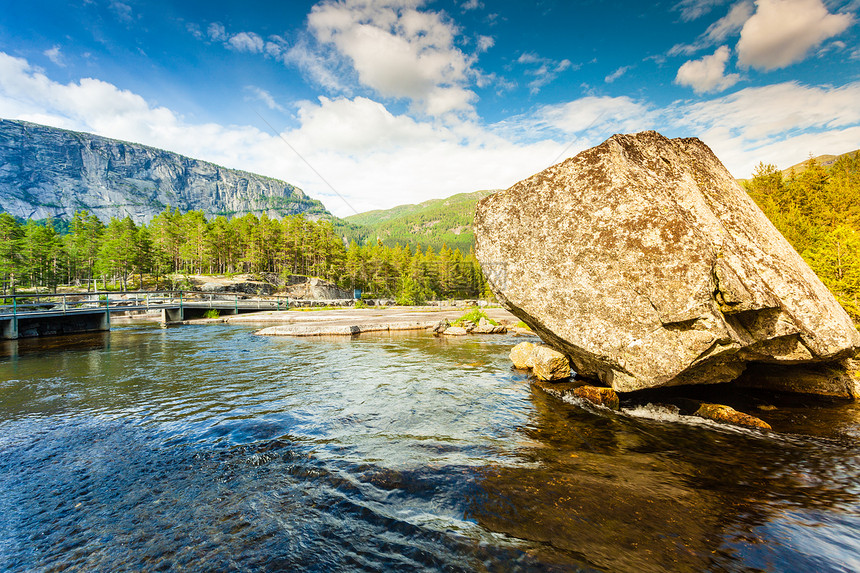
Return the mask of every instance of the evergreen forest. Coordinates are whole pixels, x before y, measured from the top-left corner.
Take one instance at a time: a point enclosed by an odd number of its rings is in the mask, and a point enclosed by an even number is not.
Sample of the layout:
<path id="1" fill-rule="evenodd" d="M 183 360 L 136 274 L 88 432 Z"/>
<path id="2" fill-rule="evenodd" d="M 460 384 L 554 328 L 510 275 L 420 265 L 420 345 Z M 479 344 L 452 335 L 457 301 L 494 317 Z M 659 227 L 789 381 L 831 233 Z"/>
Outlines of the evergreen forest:
<path id="1" fill-rule="evenodd" d="M 0 214 L 0 277 L 4 295 L 18 288 L 55 290 L 60 285 L 129 289 L 177 286 L 176 276 L 195 274 L 273 273 L 318 276 L 348 289 L 357 288 L 371 296 L 396 298 L 400 304 L 418 304 L 432 299 L 484 297 L 490 294 L 469 244 L 462 245 L 468 252 L 437 242 L 414 241 L 408 245 L 408 231 L 403 228 L 404 244 L 365 237 L 350 241 L 341 221 L 310 221 L 296 214 L 279 220 L 251 214 L 231 220 L 221 216 L 209 220 L 199 211 L 181 213 L 168 207 L 148 224 L 136 225 L 130 218 L 112 219 L 106 224 L 86 211 L 78 211 L 71 221 L 20 221 L 6 213 Z M 759 164 L 752 178 L 742 182 L 752 198 L 827 286 L 857 323 L 860 318 L 860 152 L 843 155 L 827 168 L 810 158 L 802 170 L 781 172 L 773 165 Z M 401 213 L 391 219 L 399 225 Z"/>
<path id="2" fill-rule="evenodd" d="M 857 301 L 860 296 L 860 151 L 840 156 L 829 168 L 825 168 L 812 158 L 806 163 L 803 170 L 791 171 L 786 175 L 773 165 L 759 164 L 752 179 L 744 182 L 748 192 L 778 229 L 817 274 L 855 321 L 860 323 L 860 306 Z"/>
<path id="3" fill-rule="evenodd" d="M 45 288 L 54 292 L 59 285 L 75 285 L 92 289 L 172 288 L 183 285 L 181 276 L 191 274 L 258 274 L 301 275 L 321 277 L 348 289 L 361 289 L 367 296 L 396 298 L 399 304 L 420 304 L 427 300 L 487 296 L 487 287 L 474 256 L 443 245 L 424 249 L 401 245 L 385 246 L 378 240 L 361 246 L 353 240 L 347 245 L 329 220 L 312 221 L 295 214 L 279 220 L 250 214 L 231 220 L 221 216 L 208 220 L 200 210 L 181 213 L 168 207 L 148 224 L 137 225 L 128 217 L 122 219 L 112 218 L 106 225 L 87 211 L 78 211 L 67 226 L 68 232 L 50 220 L 20 222 L 7 213 L 0 214 L 0 274 L 4 294 L 23 288 Z"/>

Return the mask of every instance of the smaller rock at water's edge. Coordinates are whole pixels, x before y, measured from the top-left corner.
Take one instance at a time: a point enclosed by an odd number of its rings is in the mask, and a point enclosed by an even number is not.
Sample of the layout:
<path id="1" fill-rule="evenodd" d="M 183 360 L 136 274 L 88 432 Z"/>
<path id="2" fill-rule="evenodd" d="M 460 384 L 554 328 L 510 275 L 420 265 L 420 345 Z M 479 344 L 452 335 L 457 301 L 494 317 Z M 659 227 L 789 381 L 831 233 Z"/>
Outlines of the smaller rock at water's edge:
<path id="1" fill-rule="evenodd" d="M 510 352 L 510 358 L 515 368 L 525 370 L 532 368 L 534 364 L 532 357 L 535 347 L 535 345 L 531 342 L 522 342 L 513 347 Z"/>
<path id="2" fill-rule="evenodd" d="M 703 403 L 696 412 L 695 415 L 718 422 L 727 423 L 742 426 L 768 430 L 772 429 L 770 425 L 758 418 L 738 411 L 728 406 L 717 404 Z"/>
<path id="3" fill-rule="evenodd" d="M 601 387 L 585 385 L 578 387 L 573 390 L 573 395 L 588 401 L 594 404 L 615 410 L 619 410 L 620 406 L 620 401 L 618 395 L 612 388 L 606 387 Z"/>
<path id="4" fill-rule="evenodd" d="M 533 365 L 532 372 L 539 378 L 545 380 L 557 380 L 569 378 L 571 374 L 570 364 L 568 358 L 562 353 L 547 346 L 537 346 L 532 353 L 532 359 Z"/>
<path id="5" fill-rule="evenodd" d="M 442 334 L 449 336 L 463 336 L 468 334 L 467 328 L 456 326 L 451 326 L 442 331 Z"/>

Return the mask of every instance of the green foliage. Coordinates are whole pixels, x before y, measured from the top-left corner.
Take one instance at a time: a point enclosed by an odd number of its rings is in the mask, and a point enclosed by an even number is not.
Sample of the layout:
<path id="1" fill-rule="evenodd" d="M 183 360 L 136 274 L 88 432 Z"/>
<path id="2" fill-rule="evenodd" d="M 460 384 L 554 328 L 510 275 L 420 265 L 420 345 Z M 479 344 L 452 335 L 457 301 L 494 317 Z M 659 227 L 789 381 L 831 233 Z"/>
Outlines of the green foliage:
<path id="1" fill-rule="evenodd" d="M 531 330 L 529 326 L 523 321 L 519 321 L 516 325 L 517 329 L 518 328 L 528 329 Z"/>
<path id="2" fill-rule="evenodd" d="M 347 247 L 329 220 L 311 221 L 297 215 L 278 220 L 251 214 L 232 219 L 219 216 L 209 221 L 201 211 L 180 212 L 168 206 L 147 225 L 137 226 L 130 218 L 112 219 L 105 226 L 96 216 L 82 210 L 75 214 L 70 225 L 71 232 L 63 238 L 49 222 L 26 221 L 23 225 L 8 214 L 0 214 L 0 278 L 8 291 L 17 285 L 55 288 L 59 284 L 78 284 L 93 288 L 125 290 L 135 285 L 142 289 L 144 276 L 158 285 L 191 290 L 188 275 L 245 273 L 261 279 L 264 273 L 274 273 L 286 279 L 291 275 L 316 276 L 335 282 L 342 288 L 363 290 L 362 298 L 397 298 L 405 304 L 421 304 L 429 299 L 479 296 L 487 288 L 474 257 L 442 245 L 438 252 L 428 247 L 426 251 L 399 245 L 385 246 L 381 240 L 367 246 L 353 242 Z"/>
<path id="3" fill-rule="evenodd" d="M 220 317 L 220 311 L 217 309 L 209 309 L 203 314 L 204 318 L 209 319 L 215 319 Z"/>
<path id="4" fill-rule="evenodd" d="M 498 326 L 498 323 L 492 319 L 491 319 L 478 307 L 472 307 L 472 308 L 452 323 L 455 326 L 462 326 L 466 322 L 471 322 L 477 324 L 482 318 L 494 326 Z"/>
<path id="5" fill-rule="evenodd" d="M 752 179 L 744 183 L 748 192 L 774 224 L 817 274 L 855 321 L 860 321 L 860 306 L 857 301 L 860 294 L 860 152 L 840 156 L 828 170 L 811 158 L 797 175 L 792 169 L 787 178 L 772 165 L 759 164 Z"/>
<path id="6" fill-rule="evenodd" d="M 476 204 L 481 199 L 489 195 L 491 191 L 477 191 L 479 192 L 458 194 L 445 199 L 435 199 L 416 205 L 403 205 L 386 210 L 373 211 L 347 217 L 339 223 L 338 231 L 350 240 L 355 240 L 359 245 L 378 238 L 385 246 L 392 247 L 399 243 L 423 249 L 430 247 L 438 248 L 443 243 L 454 249 L 469 252 L 474 246 L 474 235 L 472 228 Z"/>
<path id="7" fill-rule="evenodd" d="M 396 302 L 400 306 L 409 306 L 424 305 L 426 301 L 422 287 L 411 276 L 403 276 L 400 280 Z"/>
<path id="8" fill-rule="evenodd" d="M 362 309 L 369 308 L 369 305 L 368 305 L 361 300 L 356 300 L 354 306 L 355 309 Z"/>

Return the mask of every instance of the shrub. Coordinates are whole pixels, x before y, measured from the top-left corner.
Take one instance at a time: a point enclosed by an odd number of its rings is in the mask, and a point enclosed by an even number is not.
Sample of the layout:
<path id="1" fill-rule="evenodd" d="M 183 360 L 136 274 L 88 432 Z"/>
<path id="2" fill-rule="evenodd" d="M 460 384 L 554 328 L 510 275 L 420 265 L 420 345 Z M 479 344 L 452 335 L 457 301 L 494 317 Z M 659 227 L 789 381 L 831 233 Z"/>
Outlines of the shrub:
<path id="1" fill-rule="evenodd" d="M 495 327 L 498 323 L 492 319 L 491 319 L 482 311 L 477 307 L 472 307 L 472 308 L 456 320 L 453 324 L 455 326 L 461 326 L 468 321 L 477 324 L 482 317 Z"/>
<path id="2" fill-rule="evenodd" d="M 217 318 L 221 315 L 218 309 L 208 309 L 204 314 L 204 318 L 210 319 Z"/>

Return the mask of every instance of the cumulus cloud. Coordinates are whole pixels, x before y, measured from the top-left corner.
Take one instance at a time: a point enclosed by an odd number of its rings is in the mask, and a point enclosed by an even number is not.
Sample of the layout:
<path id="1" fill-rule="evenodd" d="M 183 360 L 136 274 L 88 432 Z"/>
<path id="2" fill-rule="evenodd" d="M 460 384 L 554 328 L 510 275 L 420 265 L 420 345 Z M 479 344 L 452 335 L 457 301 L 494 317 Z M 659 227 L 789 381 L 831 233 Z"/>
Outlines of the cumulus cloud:
<path id="1" fill-rule="evenodd" d="M 42 53 L 49 58 L 49 60 L 59 67 L 66 67 L 65 61 L 63 55 L 59 46 L 56 45 Z"/>
<path id="2" fill-rule="evenodd" d="M 739 74 L 725 74 L 725 68 L 731 52 L 727 46 L 721 46 L 711 55 L 684 63 L 678 70 L 675 80 L 676 84 L 690 87 L 698 94 L 725 90 L 739 81 Z"/>
<path id="3" fill-rule="evenodd" d="M 754 11 L 753 3 L 749 0 L 742 0 L 732 6 L 727 15 L 711 24 L 704 33 L 699 36 L 696 41 L 691 44 L 678 44 L 669 49 L 668 56 L 674 56 L 681 54 L 690 55 L 704 49 L 721 43 L 729 37 L 738 33 L 746 22 L 752 15 Z"/>
<path id="4" fill-rule="evenodd" d="M 253 32 L 247 32 L 229 33 L 223 24 L 216 22 L 212 22 L 207 28 L 207 36 L 209 40 L 223 43 L 225 47 L 241 52 L 260 53 L 264 52 L 270 55 L 274 52 L 280 53 L 283 40 L 279 36 L 274 36 L 268 42 L 264 42 L 263 38 Z M 194 36 L 200 38 L 201 34 L 197 32 L 195 27 L 188 28 Z"/>
<path id="5" fill-rule="evenodd" d="M 495 41 L 493 37 L 482 35 L 478 37 L 477 48 L 478 46 L 478 52 L 485 52 L 495 45 Z"/>
<path id="6" fill-rule="evenodd" d="M 255 53 L 259 53 L 263 51 L 264 43 L 262 38 L 258 35 L 252 32 L 240 32 L 230 37 L 228 42 L 235 50 Z"/>
<path id="7" fill-rule="evenodd" d="M 746 21 L 742 29 L 737 47 L 739 66 L 750 67 L 765 71 L 782 68 L 804 59 L 809 50 L 830 38 L 843 32 L 855 19 L 849 14 L 830 14 L 821 0 L 757 0 L 757 9 L 754 15 Z"/>
<path id="8" fill-rule="evenodd" d="M 363 211 L 485 188 L 503 188 L 589 146 L 599 143 L 612 133 L 657 129 L 668 136 L 700 136 L 736 176 L 748 176 L 759 160 L 783 165 L 799 162 L 810 153 L 851 151 L 860 139 L 860 81 L 840 87 L 819 87 L 788 83 L 746 89 L 706 101 L 676 102 L 664 109 L 630 97 L 586 97 L 561 104 L 541 107 L 519 118 L 488 126 L 467 119 L 448 122 L 423 121 L 390 111 L 383 103 L 362 97 L 321 98 L 298 105 L 294 126 L 278 134 L 268 133 L 266 125 L 226 125 L 194 123 L 167 108 L 153 104 L 137 94 L 98 79 L 86 78 L 67 83 L 56 82 L 25 60 L 0 53 L 0 117 L 32 121 L 152 145 L 224 165 L 283 179 L 299 186 L 340 216 L 352 212 L 301 158 L 305 158 L 354 208 Z M 264 102 L 267 91 L 248 90 Z"/>
<path id="9" fill-rule="evenodd" d="M 409 99 L 416 109 L 432 115 L 454 112 L 470 112 L 476 95 L 467 88 L 469 78 L 473 75 L 472 59 L 455 46 L 456 27 L 441 13 L 419 10 L 420 0 L 381 0 L 374 3 L 361 0 L 344 0 L 340 2 L 328 1 L 315 5 L 308 17 L 309 30 L 321 44 L 332 46 L 350 61 L 360 83 L 374 90 L 383 97 Z"/>
<path id="10" fill-rule="evenodd" d="M 215 22 L 210 24 L 207 28 L 207 34 L 210 40 L 217 41 L 223 41 L 227 40 L 227 36 L 225 27 L 219 23 Z"/>
<path id="11" fill-rule="evenodd" d="M 100 80 L 88 78 L 66 84 L 55 82 L 25 60 L 0 53 L 0 117 L 27 120 L 152 145 L 230 167 L 239 168 L 289 181 L 322 201 L 337 215 L 353 213 L 283 141 L 282 137 L 358 210 L 370 210 L 480 189 L 505 187 L 547 166 L 547 161 L 561 146 L 552 139 L 521 145 L 473 122 L 461 121 L 445 126 L 391 113 L 383 104 L 366 98 L 336 98 L 302 103 L 298 110 L 296 127 L 275 135 L 266 132 L 266 126 L 227 126 L 190 123 L 167 108 L 150 105 L 143 97 Z"/>

